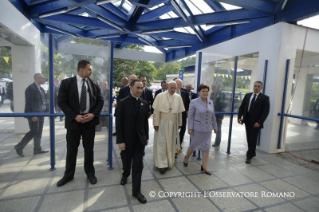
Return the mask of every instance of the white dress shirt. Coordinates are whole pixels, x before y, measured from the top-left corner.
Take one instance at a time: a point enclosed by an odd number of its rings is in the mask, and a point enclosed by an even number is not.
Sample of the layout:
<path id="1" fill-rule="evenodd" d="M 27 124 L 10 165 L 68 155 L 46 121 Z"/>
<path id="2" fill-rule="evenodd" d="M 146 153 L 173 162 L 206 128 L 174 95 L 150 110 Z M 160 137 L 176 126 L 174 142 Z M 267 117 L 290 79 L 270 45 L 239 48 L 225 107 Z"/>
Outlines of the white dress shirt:
<path id="1" fill-rule="evenodd" d="M 77 84 L 79 97 L 79 103 L 80 105 L 80 101 L 82 88 L 83 81 L 82 80 L 83 78 L 78 75 L 76 75 L 77 80 Z M 89 92 L 88 88 L 87 81 L 86 81 L 85 85 L 87 93 L 86 100 L 87 100 L 86 105 L 86 110 L 82 113 L 88 113 L 90 108 L 90 99 Z"/>

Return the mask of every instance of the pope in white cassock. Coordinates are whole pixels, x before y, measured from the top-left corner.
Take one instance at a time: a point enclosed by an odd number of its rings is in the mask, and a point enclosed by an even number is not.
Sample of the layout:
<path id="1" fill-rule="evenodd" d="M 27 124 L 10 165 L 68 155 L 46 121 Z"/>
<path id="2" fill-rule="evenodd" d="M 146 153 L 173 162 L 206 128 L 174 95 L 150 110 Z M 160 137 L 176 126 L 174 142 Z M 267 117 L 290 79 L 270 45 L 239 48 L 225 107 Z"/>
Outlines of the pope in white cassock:
<path id="1" fill-rule="evenodd" d="M 178 150 L 180 150 L 179 134 L 178 131 L 182 124 L 182 112 L 185 111 L 184 105 L 182 99 L 179 95 L 175 93 L 176 87 L 176 82 L 171 80 L 168 84 L 168 90 L 157 95 L 153 104 L 154 111 L 153 114 L 153 123 L 155 131 L 154 139 L 153 154 L 153 161 L 156 167 L 159 168 L 162 174 L 166 172 L 167 168 L 172 168 L 175 161 L 176 145 L 177 140 Z"/>

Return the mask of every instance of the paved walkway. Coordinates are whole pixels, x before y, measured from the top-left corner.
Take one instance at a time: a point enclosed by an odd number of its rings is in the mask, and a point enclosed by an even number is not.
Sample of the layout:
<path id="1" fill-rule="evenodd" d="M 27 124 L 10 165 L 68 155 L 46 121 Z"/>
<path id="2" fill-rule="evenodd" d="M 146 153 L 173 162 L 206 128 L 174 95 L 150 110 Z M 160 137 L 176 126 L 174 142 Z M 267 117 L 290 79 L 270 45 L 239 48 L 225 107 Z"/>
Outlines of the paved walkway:
<path id="1" fill-rule="evenodd" d="M 201 162 L 192 156 L 187 168 L 183 167 L 182 160 L 187 149 L 189 137 L 186 135 L 183 152 L 177 160 L 174 167 L 163 175 L 153 166 L 152 155 L 153 144 L 152 139 L 146 149 L 146 154 L 144 158 L 145 166 L 142 178 L 142 192 L 149 202 L 144 206 L 131 196 L 131 177 L 125 186 L 120 186 L 121 170 L 121 164 L 118 147 L 114 146 L 113 158 L 114 164 L 114 169 L 109 171 L 106 160 L 108 146 L 107 142 L 106 127 L 97 133 L 95 147 L 95 165 L 98 184 L 90 185 L 83 171 L 83 149 L 81 145 L 79 149 L 76 173 L 74 180 L 62 187 L 56 187 L 57 181 L 63 176 L 66 150 L 64 123 L 56 119 L 56 171 L 49 171 L 50 165 L 49 154 L 32 155 L 33 147 L 31 142 L 24 150 L 25 158 L 18 157 L 13 148 L 16 143 L 20 141 L 24 134 L 16 134 L 12 132 L 13 118 L 0 118 L 1 133 L 0 138 L 0 210 L 5 212 L 12 211 L 42 211 L 46 212 L 67 211 L 191 211 L 315 211 L 319 211 L 319 170 L 305 167 L 294 163 L 277 154 L 268 154 L 258 151 L 251 164 L 245 164 L 246 143 L 243 128 L 239 126 L 234 128 L 231 155 L 226 154 L 226 143 L 224 139 L 220 149 L 211 149 L 208 166 L 212 173 L 211 177 L 200 172 Z M 46 121 L 43 133 L 42 145 L 44 149 L 49 149 L 49 130 L 48 121 Z M 227 127 L 223 127 L 223 137 L 226 138 L 228 132 Z M 153 139 L 153 129 L 149 137 Z M 112 141 L 115 145 L 115 136 Z M 149 196 L 155 194 L 154 198 Z M 182 198 L 177 195 L 184 195 Z"/>

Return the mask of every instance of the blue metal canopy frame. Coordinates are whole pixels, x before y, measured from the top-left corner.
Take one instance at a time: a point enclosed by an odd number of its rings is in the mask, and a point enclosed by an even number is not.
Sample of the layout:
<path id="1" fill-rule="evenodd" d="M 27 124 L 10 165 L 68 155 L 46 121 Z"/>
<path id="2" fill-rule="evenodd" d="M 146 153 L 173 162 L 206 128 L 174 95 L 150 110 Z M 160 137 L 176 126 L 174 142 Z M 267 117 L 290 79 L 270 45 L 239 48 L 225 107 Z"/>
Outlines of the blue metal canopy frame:
<path id="1" fill-rule="evenodd" d="M 202 49 L 237 37 L 280 22 L 295 23 L 299 20 L 315 15 L 319 13 L 319 5 L 318 0 L 203 0 L 214 13 L 194 14 L 187 2 L 194 2 L 194 0 L 123 0 L 117 3 L 108 2 L 104 0 L 8 0 L 23 14 L 43 33 L 55 34 L 54 41 L 58 43 L 72 36 L 85 37 L 94 39 L 104 36 L 103 40 L 107 42 L 112 41 L 115 48 L 123 48 L 131 44 L 146 45 L 154 46 L 166 55 L 166 62 L 177 60 L 192 55 L 197 51 Z M 242 8 L 227 11 L 221 2 Z M 160 19 L 162 15 L 168 14 L 173 11 L 178 17 L 166 19 Z M 190 33 L 178 32 L 173 29 L 186 27 Z M 124 4 L 132 5 L 130 10 L 125 9 Z M 216 25 L 205 30 L 204 25 Z M 55 49 L 59 45 L 55 44 Z M 170 49 L 173 47 L 182 47 Z"/>

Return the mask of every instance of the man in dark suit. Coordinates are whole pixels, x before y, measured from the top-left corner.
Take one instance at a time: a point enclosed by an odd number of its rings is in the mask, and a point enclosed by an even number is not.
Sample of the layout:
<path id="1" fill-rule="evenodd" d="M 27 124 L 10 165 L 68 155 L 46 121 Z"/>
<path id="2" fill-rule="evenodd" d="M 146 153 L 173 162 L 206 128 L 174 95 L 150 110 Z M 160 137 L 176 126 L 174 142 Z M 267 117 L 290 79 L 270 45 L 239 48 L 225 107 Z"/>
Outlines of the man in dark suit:
<path id="1" fill-rule="evenodd" d="M 215 111 L 217 112 L 221 112 L 224 111 L 225 108 L 227 103 L 225 102 L 226 100 L 225 94 L 220 90 L 221 86 L 219 83 L 215 82 L 212 86 L 212 91 L 213 91 L 210 96 L 210 98 L 213 102 Z M 215 141 L 215 142 L 212 146 L 217 148 L 219 147 L 221 142 L 222 128 L 222 121 L 224 117 L 224 114 L 215 114 L 216 118 L 218 130 L 216 134 Z"/>
<path id="2" fill-rule="evenodd" d="M 185 110 L 186 111 L 182 112 L 182 126 L 179 133 L 180 139 L 180 145 L 182 149 L 182 144 L 184 137 L 186 129 L 186 125 L 187 115 L 189 107 L 190 102 L 189 95 L 188 97 L 187 92 L 181 89 L 183 81 L 181 79 L 177 79 L 175 80 L 176 84 L 176 93 L 180 95 L 182 98 Z"/>
<path id="3" fill-rule="evenodd" d="M 319 99 L 317 99 L 315 104 L 314 105 L 314 110 L 313 108 L 314 114 L 314 118 L 318 118 L 319 120 Z M 315 130 L 319 130 L 319 121 L 315 123 L 317 123 L 317 127 L 316 125 Z"/>
<path id="4" fill-rule="evenodd" d="M 191 83 L 190 85 L 189 83 L 187 86 L 186 84 L 186 89 L 188 97 L 189 97 L 191 103 L 191 100 L 196 99 L 194 98 L 198 98 L 197 97 L 196 93 L 194 93 L 191 91 L 192 87 Z"/>
<path id="5" fill-rule="evenodd" d="M 143 91 L 141 97 L 143 99 L 148 102 L 149 107 L 148 116 L 149 118 L 152 115 L 153 111 L 152 104 L 153 106 L 154 99 L 152 94 L 152 90 L 147 88 L 146 86 L 147 80 L 145 76 L 140 76 L 140 80 L 143 84 Z"/>
<path id="6" fill-rule="evenodd" d="M 128 81 L 129 83 L 128 82 L 127 86 L 121 88 L 119 92 L 119 94 L 116 99 L 117 103 L 122 99 L 125 98 L 125 97 L 130 95 L 130 89 L 129 85 L 134 79 L 137 79 L 137 76 L 134 74 L 133 74 L 129 76 Z M 117 110 L 118 109 L 115 109 L 115 113 L 114 115 L 116 118 Z M 115 131 L 112 135 L 114 136 L 118 134 Z M 115 108 L 117 105 L 116 103 Z"/>
<path id="7" fill-rule="evenodd" d="M 260 92 L 263 87 L 263 83 L 260 81 L 256 81 L 254 84 L 254 92 L 246 94 L 239 109 L 238 114 L 238 123 L 241 124 L 245 123 L 247 143 L 248 143 L 248 150 L 246 154 L 246 163 L 251 163 L 251 159 L 256 156 L 256 147 L 259 130 L 263 128 L 263 124 L 269 113 L 270 108 L 270 104 L 269 97 L 265 95 Z"/>
<path id="8" fill-rule="evenodd" d="M 36 73 L 34 76 L 34 82 L 26 88 L 25 93 L 25 108 L 24 113 L 41 113 L 46 112 L 47 100 L 45 96 L 45 91 L 40 85 L 44 84 L 45 80 L 44 76 L 40 73 Z M 34 139 L 34 151 L 33 149 L 34 154 L 38 154 L 47 153 L 48 151 L 43 150 L 41 147 L 41 140 L 43 127 L 44 117 L 27 117 L 30 129 L 30 130 L 17 145 L 15 145 L 16 152 L 19 156 L 24 157 L 23 148 L 29 143 L 32 138 Z"/>
<path id="9" fill-rule="evenodd" d="M 121 88 L 125 87 L 129 85 L 128 80 L 128 78 L 127 77 L 123 77 L 121 80 L 121 84 L 122 84 Z"/>
<path id="10" fill-rule="evenodd" d="M 141 194 L 141 180 L 143 168 L 143 159 L 145 146 L 148 144 L 149 135 L 148 116 L 149 109 L 147 101 L 144 100 L 140 97 L 143 91 L 143 83 L 139 80 L 133 80 L 130 84 L 131 95 L 125 98 L 118 101 L 117 109 L 118 111 L 116 119 L 116 130 L 118 134 L 116 143 L 121 151 L 121 155 L 123 164 L 123 172 L 121 180 L 121 185 L 125 185 L 130 174 L 131 166 L 131 162 L 133 158 L 132 177 L 132 192 L 133 196 L 137 198 L 139 202 L 145 204 L 147 201 L 145 197 Z"/>
<path id="11" fill-rule="evenodd" d="M 85 151 L 84 160 L 84 166 L 85 172 L 91 184 L 96 184 L 97 180 L 95 176 L 95 170 L 93 165 L 94 159 L 94 153 L 93 153 L 95 133 L 95 127 L 99 122 L 99 115 L 102 109 L 104 103 L 100 88 L 98 84 L 90 78 L 92 71 L 92 67 L 90 62 L 86 60 L 81 60 L 78 63 L 77 72 L 78 70 L 77 76 L 62 80 L 58 96 L 58 104 L 60 108 L 65 114 L 65 127 L 67 131 L 66 137 L 67 145 L 66 166 L 63 178 L 58 181 L 57 186 L 62 186 L 73 179 L 74 177 L 78 147 L 80 143 L 80 139 L 82 136 L 82 143 Z"/>
<path id="12" fill-rule="evenodd" d="M 155 92 L 155 96 L 154 99 L 159 93 L 164 92 L 167 90 L 167 83 L 165 80 L 161 82 L 161 89 L 160 89 Z"/>

